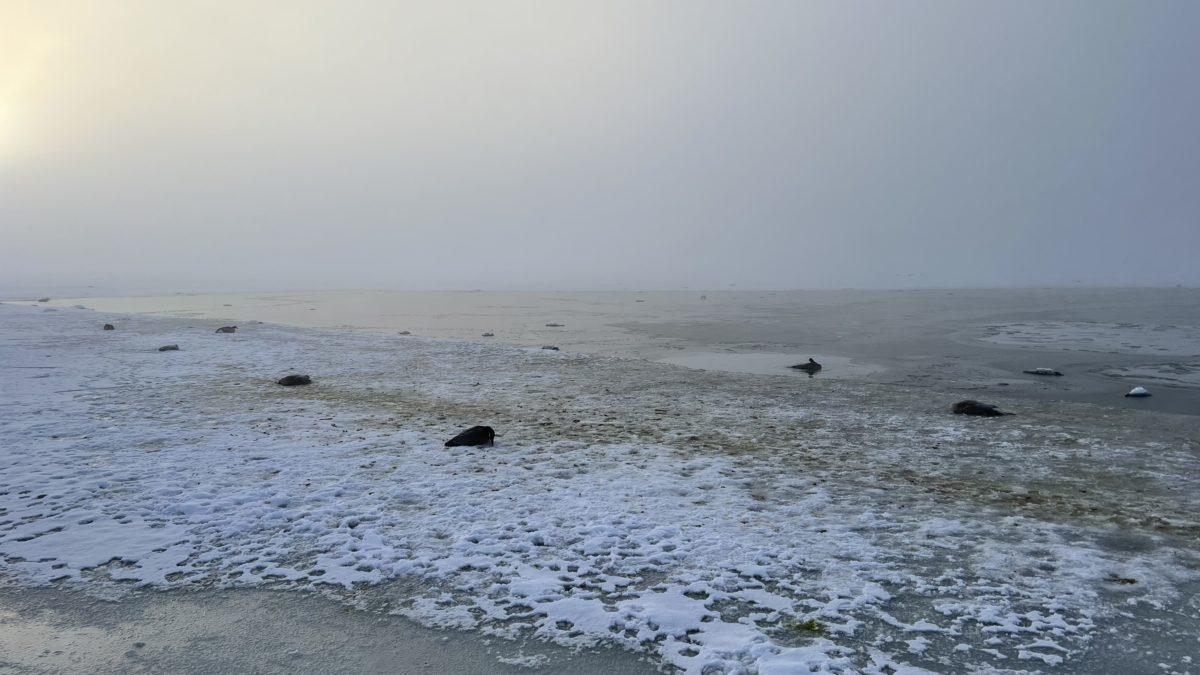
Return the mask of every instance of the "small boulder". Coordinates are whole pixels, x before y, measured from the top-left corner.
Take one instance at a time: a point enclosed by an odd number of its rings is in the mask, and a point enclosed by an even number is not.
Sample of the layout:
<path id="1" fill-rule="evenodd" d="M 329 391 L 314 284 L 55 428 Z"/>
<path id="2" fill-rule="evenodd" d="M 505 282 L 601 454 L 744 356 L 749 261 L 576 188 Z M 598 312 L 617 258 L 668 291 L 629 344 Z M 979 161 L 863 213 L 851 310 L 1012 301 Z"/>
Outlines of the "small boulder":
<path id="1" fill-rule="evenodd" d="M 304 375 L 288 375 L 278 380 L 277 383 L 282 386 L 298 386 L 311 384 L 312 381 L 310 376 Z"/>
<path id="2" fill-rule="evenodd" d="M 1124 396 L 1126 397 L 1143 398 L 1153 396 L 1143 387 L 1139 386 L 1134 388 Z"/>
<path id="3" fill-rule="evenodd" d="M 541 348 L 541 349 L 546 350 L 556 351 L 560 351 L 560 349 L 556 346 L 546 345 Z"/>
<path id="4" fill-rule="evenodd" d="M 237 329 L 237 326 L 224 326 L 216 329 L 215 333 L 235 333 Z"/>
<path id="5" fill-rule="evenodd" d="M 822 370 L 822 365 L 817 362 L 813 359 L 809 358 L 807 363 L 800 364 L 789 366 L 789 368 L 804 371 L 812 374 Z"/>
<path id="6" fill-rule="evenodd" d="M 162 352 L 169 351 L 178 351 L 180 347 L 176 344 L 171 344 L 169 345 L 165 345 L 158 348 L 158 351 Z"/>
<path id="7" fill-rule="evenodd" d="M 495 432 L 490 426 L 474 426 L 459 434 L 445 443 L 445 447 L 471 446 L 494 445 Z"/>
<path id="8" fill-rule="evenodd" d="M 972 400 L 964 400 L 954 404 L 952 408 L 953 413 L 966 415 L 991 417 L 1011 415 L 1014 413 L 1001 412 L 995 405 L 982 403 Z"/>
<path id="9" fill-rule="evenodd" d="M 45 297 L 37 300 L 38 303 L 46 303 L 50 302 L 50 298 L 49 297 Z"/>
<path id="10" fill-rule="evenodd" d="M 490 332 L 483 332 L 485 333 L 481 333 L 482 337 L 494 337 L 494 333 Z"/>
<path id="11" fill-rule="evenodd" d="M 115 329 L 114 325 L 105 323 L 103 326 L 103 330 L 108 331 L 115 330 Z"/>

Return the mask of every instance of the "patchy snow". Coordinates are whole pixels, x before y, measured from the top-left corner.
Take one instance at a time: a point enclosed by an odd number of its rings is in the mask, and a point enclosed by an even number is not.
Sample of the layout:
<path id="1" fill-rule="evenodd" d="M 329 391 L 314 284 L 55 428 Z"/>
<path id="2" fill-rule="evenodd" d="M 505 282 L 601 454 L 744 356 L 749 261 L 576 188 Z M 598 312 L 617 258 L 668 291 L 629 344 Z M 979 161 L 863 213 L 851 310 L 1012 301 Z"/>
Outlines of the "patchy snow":
<path id="1" fill-rule="evenodd" d="M 1187 590 L 1196 585 L 1197 439 L 1189 418 L 1165 426 L 1139 413 L 1074 407 L 1002 420 L 961 419 L 901 388 L 695 371 L 667 365 L 532 349 L 250 324 L 226 336 L 207 323 L 123 316 L 119 331 L 101 331 L 102 315 L 70 309 L 57 312 L 0 304 L 0 573 L 24 583 L 66 582 L 97 587 L 265 586 L 317 589 L 367 609 L 383 607 L 432 625 L 471 628 L 506 637 L 536 635 L 575 647 L 606 642 L 649 652 L 687 673 L 910 672 L 1085 667 L 1096 641 L 1118 634 L 1195 636 L 1200 622 Z M 443 448 L 443 440 L 474 424 L 490 424 L 499 434 L 494 448 Z M 273 381 L 291 371 L 313 375 L 313 386 L 283 389 Z M 179 352 L 158 352 L 164 343 L 179 343 Z"/>

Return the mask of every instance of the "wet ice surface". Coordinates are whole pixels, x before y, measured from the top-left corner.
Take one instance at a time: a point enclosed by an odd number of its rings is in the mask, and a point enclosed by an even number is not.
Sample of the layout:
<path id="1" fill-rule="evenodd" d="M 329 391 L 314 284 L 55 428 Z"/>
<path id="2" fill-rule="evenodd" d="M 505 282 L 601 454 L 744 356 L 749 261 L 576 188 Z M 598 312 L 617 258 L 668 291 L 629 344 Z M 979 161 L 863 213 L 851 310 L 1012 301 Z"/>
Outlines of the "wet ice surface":
<path id="1" fill-rule="evenodd" d="M 882 366 L 861 362 L 845 357 L 815 354 L 789 354 L 756 352 L 752 353 L 722 352 L 690 352 L 658 359 L 659 362 L 706 370 L 739 373 L 809 377 L 808 373 L 789 368 L 793 365 L 806 363 L 809 358 L 813 358 L 824 368 L 813 376 L 828 379 L 860 378 L 885 370 Z"/>
<path id="2" fill-rule="evenodd" d="M 1159 383 L 1176 387 L 1200 388 L 1200 362 L 1194 362 L 1182 363 L 1175 362 L 1169 363 L 1114 368 L 1104 371 L 1106 376 L 1125 378 L 1148 383 Z"/>
<path id="3" fill-rule="evenodd" d="M 230 336 L 213 334 L 216 323 L 121 317 L 117 331 L 100 332 L 103 314 L 0 306 L 0 570 L 22 583 L 66 582 L 90 589 L 252 587 L 317 589 L 367 612 L 395 612 L 433 626 L 463 627 L 505 637 L 541 637 L 567 645 L 611 644 L 650 653 L 666 666 L 693 673 L 894 672 L 914 667 L 933 671 L 1194 672 L 1200 621 L 1196 597 L 1200 432 L 1196 418 L 1050 403 L 1015 417 L 986 420 L 954 416 L 926 390 L 815 378 L 766 378 L 535 349 L 251 325 Z M 500 434 L 495 448 L 443 448 L 442 441 L 472 424 L 491 424 Z M 306 388 L 280 388 L 272 382 L 288 372 L 308 372 L 316 383 Z M 179 343 L 180 352 L 157 352 L 165 343 Z"/>
<path id="4" fill-rule="evenodd" d="M 1056 321 L 1038 321 L 986 326 L 981 338 L 988 342 L 1005 345 L 1062 350 L 1081 350 L 1128 354 L 1200 356 L 1200 329 L 1194 326 L 1148 325 L 1137 323 L 1115 323 Z"/>
<path id="5" fill-rule="evenodd" d="M 76 590 L 0 586 L 0 671 L 7 675 L 70 674 L 93 675 L 247 673 L 259 675 L 327 675 L 331 673 L 431 673 L 457 675 L 528 675 L 569 673 L 583 675 L 644 675 L 656 672 L 643 656 L 609 647 L 575 652 L 537 640 L 467 639 L 463 633 L 421 627 L 402 617 L 348 611 L 344 605 L 307 593 L 248 589 L 163 592 L 148 590 L 123 594 L 119 601 L 102 600 Z"/>
<path id="6" fill-rule="evenodd" d="M 962 397 L 985 397 L 997 393 L 1035 400 L 1060 400 L 1180 414 L 1200 414 L 1200 388 L 1162 380 L 1130 383 L 1112 368 L 1153 367 L 1188 359 L 1169 355 L 1172 348 L 1183 353 L 1200 353 L 1200 289 L 1073 288 L 1069 289 L 944 289 L 873 291 L 847 289 L 838 291 L 488 292 L 323 291 L 283 293 L 189 294 L 149 297 L 55 299 L 49 305 L 63 310 L 79 303 L 104 311 L 147 313 L 159 316 L 244 323 L 260 320 L 303 327 L 368 330 L 475 341 L 485 332 L 494 334 L 488 341 L 522 347 L 554 345 L 570 352 L 613 355 L 650 360 L 685 358 L 687 366 L 761 374 L 790 364 L 763 361 L 775 355 L 830 355 L 820 378 L 869 380 L 930 388 L 943 395 L 953 389 Z M 1174 390 L 1132 403 L 1122 396 L 1133 384 L 1166 384 Z M 1053 367 L 1067 374 L 1056 382 L 1026 376 L 1022 371 L 1039 366 Z"/>

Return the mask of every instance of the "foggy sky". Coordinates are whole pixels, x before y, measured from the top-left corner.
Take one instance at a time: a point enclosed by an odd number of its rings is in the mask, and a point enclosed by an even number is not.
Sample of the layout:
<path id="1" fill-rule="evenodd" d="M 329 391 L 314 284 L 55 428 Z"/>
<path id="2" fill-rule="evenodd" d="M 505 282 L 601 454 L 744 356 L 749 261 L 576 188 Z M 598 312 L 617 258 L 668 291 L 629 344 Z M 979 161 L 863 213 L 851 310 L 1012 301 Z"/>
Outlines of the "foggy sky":
<path id="1" fill-rule="evenodd" d="M 81 284 L 130 291 L 350 288 L 463 289 L 772 288 L 1200 284 L 1200 2 L 838 2 L 562 1 L 526 2 L 117 1 L 0 0 L 0 291 Z"/>

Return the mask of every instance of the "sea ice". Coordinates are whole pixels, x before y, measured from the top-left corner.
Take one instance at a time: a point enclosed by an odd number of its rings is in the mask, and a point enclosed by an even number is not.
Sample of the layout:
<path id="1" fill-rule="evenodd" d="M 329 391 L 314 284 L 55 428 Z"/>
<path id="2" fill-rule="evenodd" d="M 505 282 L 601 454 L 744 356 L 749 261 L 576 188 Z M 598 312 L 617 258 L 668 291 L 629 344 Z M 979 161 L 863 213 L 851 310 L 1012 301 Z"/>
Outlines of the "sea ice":
<path id="1" fill-rule="evenodd" d="M 1178 429 L 1128 435 L 1129 412 L 1075 410 L 1080 422 L 1030 414 L 1003 431 L 987 431 L 923 405 L 920 396 L 879 386 L 759 378 L 685 370 L 661 364 L 418 338 L 247 325 L 232 339 L 186 321 L 125 316 L 119 336 L 100 337 L 94 315 L 0 306 L 0 574 L 25 584 L 61 580 L 93 587 L 247 586 L 322 590 L 358 606 L 386 596 L 389 609 L 432 625 L 472 628 L 508 638 L 532 634 L 573 646 L 609 643 L 647 652 L 687 673 L 902 672 L 1088 665 L 1089 646 L 1113 629 L 1143 639 L 1195 634 L 1197 609 L 1180 600 L 1196 581 L 1196 452 Z M 499 433 L 495 447 L 443 447 L 443 439 L 469 424 L 491 424 Z M 321 387 L 287 389 L 273 384 L 283 363 L 321 374 Z M 1141 532 L 1149 545 L 1114 547 L 1113 531 Z M 168 360 L 153 352 L 157 345 L 187 339 L 188 351 Z M 1117 571 L 1135 585 L 1107 581 Z"/>

